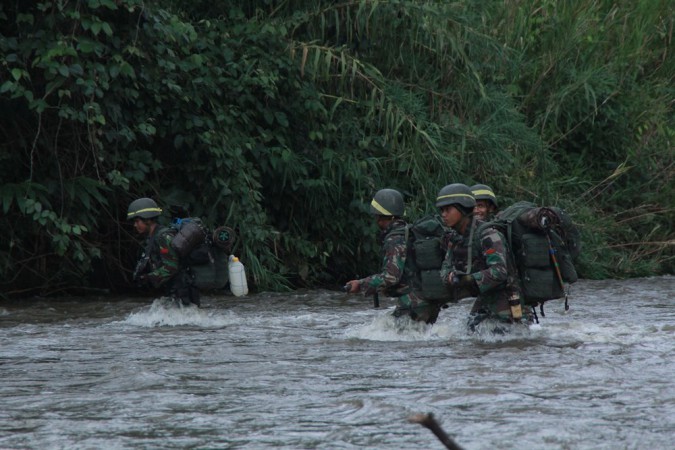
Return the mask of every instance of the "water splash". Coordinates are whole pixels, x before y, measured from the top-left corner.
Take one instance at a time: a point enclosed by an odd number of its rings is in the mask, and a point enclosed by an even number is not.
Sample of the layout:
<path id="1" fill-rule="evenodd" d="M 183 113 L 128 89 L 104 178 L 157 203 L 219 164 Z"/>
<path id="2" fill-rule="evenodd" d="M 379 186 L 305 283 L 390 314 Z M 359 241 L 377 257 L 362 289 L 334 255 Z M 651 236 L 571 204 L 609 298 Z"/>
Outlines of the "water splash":
<path id="1" fill-rule="evenodd" d="M 441 315 L 438 321 L 432 325 L 413 321 L 406 317 L 396 318 L 389 312 L 375 317 L 368 323 L 349 326 L 343 333 L 343 337 L 347 338 L 377 341 L 472 341 L 478 341 L 488 343 L 520 341 L 537 337 L 532 331 L 541 329 L 541 325 L 512 325 L 486 320 L 477 326 L 475 332 L 471 332 L 466 324 L 468 316 L 463 313 Z"/>
<path id="2" fill-rule="evenodd" d="M 158 299 L 155 299 L 151 305 L 139 311 L 131 313 L 123 322 L 130 325 L 145 327 L 178 326 L 192 325 L 207 328 L 217 328 L 239 323 L 240 319 L 233 313 L 229 312 L 224 315 L 222 312 L 217 312 L 205 310 L 193 305 L 186 306 L 172 298 L 162 297 Z"/>

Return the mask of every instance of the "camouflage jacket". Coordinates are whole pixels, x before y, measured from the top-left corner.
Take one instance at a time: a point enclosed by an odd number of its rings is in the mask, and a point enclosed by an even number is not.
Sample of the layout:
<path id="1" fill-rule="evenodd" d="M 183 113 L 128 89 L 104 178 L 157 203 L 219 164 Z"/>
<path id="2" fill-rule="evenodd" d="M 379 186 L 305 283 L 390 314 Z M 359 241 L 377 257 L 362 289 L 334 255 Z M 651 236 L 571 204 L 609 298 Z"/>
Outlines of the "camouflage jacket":
<path id="1" fill-rule="evenodd" d="M 154 287 L 164 286 L 180 272 L 181 268 L 178 255 L 171 245 L 173 235 L 168 228 L 158 228 L 155 233 L 147 238 L 144 251 L 141 262 L 145 259 L 145 266 L 142 272 L 149 284 Z"/>
<path id="2" fill-rule="evenodd" d="M 405 229 L 407 225 L 404 220 L 399 219 L 392 222 L 382 233 L 382 271 L 359 280 L 361 291 L 368 295 L 375 293 L 377 291 L 383 291 L 386 295 L 395 296 L 399 296 L 409 292 L 410 288 L 408 285 L 405 274 L 405 266 L 407 246 Z"/>
<path id="3" fill-rule="evenodd" d="M 524 304 L 516 267 L 512 257 L 508 250 L 505 237 L 493 227 L 485 228 L 478 236 L 478 228 L 483 222 L 474 220 L 463 234 L 456 233 L 451 235 L 448 240 L 448 247 L 441 271 L 441 278 L 448 284 L 448 275 L 454 271 L 458 273 L 468 273 L 473 277 L 479 290 L 477 302 L 473 312 L 480 309 L 503 320 L 509 320 L 511 316 L 508 300 L 513 297 L 519 298 L 524 317 L 528 315 Z M 471 241 L 472 228 L 474 233 Z"/>

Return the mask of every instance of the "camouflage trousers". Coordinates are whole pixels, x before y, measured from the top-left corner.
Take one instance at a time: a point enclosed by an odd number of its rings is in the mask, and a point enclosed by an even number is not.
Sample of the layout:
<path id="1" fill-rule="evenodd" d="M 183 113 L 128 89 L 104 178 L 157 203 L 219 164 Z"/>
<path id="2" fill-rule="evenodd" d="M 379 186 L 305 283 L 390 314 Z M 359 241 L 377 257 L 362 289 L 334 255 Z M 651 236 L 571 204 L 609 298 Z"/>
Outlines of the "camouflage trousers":
<path id="1" fill-rule="evenodd" d="M 529 306 L 522 306 L 522 318 L 519 320 L 512 320 L 511 311 L 508 307 L 508 302 L 504 308 L 503 302 L 499 303 L 491 308 L 484 304 L 479 297 L 472 306 L 467 324 L 471 332 L 475 331 L 478 324 L 488 319 L 492 320 L 503 325 L 506 324 L 519 324 L 528 325 L 533 323 L 533 317 Z"/>
<path id="2" fill-rule="evenodd" d="M 397 298 L 398 304 L 393 313 L 394 318 L 409 316 L 412 320 L 424 322 L 428 324 L 432 324 L 436 322 L 442 305 L 438 303 L 433 303 L 425 301 L 421 299 L 412 293 L 408 294 L 405 294 Z"/>

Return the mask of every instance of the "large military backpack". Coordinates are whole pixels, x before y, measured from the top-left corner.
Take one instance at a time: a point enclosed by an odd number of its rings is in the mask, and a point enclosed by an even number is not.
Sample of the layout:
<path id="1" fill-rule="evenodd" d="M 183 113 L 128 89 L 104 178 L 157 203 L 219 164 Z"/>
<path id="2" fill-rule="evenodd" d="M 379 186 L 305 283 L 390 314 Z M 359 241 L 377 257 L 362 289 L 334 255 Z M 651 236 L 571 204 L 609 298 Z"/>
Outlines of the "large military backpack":
<path id="1" fill-rule="evenodd" d="M 415 293 L 424 300 L 432 302 L 446 303 L 454 301 L 452 293 L 443 283 L 440 276 L 441 267 L 446 253 L 442 247 L 443 237 L 446 231 L 439 217 L 435 215 L 428 215 L 407 226 L 406 231 L 407 252 L 405 268 L 407 274 L 411 281 Z"/>
<path id="2" fill-rule="evenodd" d="M 228 281 L 228 255 L 235 237 L 234 231 L 227 227 L 218 227 L 212 234 L 199 218 L 176 218 L 169 228 L 174 235 L 171 244 L 178 255 L 182 264 L 188 268 L 195 278 L 195 285 L 201 289 L 211 290 L 224 288 Z"/>
<path id="3" fill-rule="evenodd" d="M 479 226 L 471 249 L 476 255 L 480 253 L 480 236 L 487 227 L 494 227 L 506 237 L 508 247 L 517 268 L 523 291 L 525 303 L 533 307 L 539 305 L 542 316 L 544 315 L 543 305 L 547 300 L 565 298 L 565 310 L 569 309 L 568 299 L 569 285 L 577 281 L 578 277 L 573 263 L 581 251 L 580 233 L 565 210 L 554 207 L 538 207 L 533 203 L 521 201 L 499 212 L 494 219 Z"/>

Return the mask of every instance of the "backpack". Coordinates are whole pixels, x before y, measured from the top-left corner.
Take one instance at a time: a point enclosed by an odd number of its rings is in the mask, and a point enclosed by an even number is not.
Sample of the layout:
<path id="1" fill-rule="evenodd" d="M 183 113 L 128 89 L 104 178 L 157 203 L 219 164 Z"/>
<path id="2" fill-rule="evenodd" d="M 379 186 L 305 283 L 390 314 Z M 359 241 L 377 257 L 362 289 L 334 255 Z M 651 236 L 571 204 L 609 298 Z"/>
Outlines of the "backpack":
<path id="1" fill-rule="evenodd" d="M 419 219 L 412 224 L 407 225 L 405 230 L 407 250 L 405 267 L 405 271 L 416 295 L 427 301 L 439 303 L 446 303 L 455 301 L 450 290 L 443 283 L 440 276 L 440 271 L 445 256 L 445 252 L 442 247 L 442 241 L 446 230 L 440 218 L 436 215 L 428 215 Z"/>
<path id="2" fill-rule="evenodd" d="M 169 229 L 173 236 L 171 245 L 179 256 L 181 262 L 194 276 L 194 283 L 197 288 L 210 290 L 224 288 L 228 281 L 228 252 L 234 238 L 234 232 L 226 227 L 218 227 L 212 235 L 199 218 L 179 218 L 174 220 Z"/>
<path id="3" fill-rule="evenodd" d="M 573 263 L 580 253 L 581 249 L 580 233 L 565 210 L 554 207 L 538 207 L 531 202 L 521 201 L 501 211 L 490 221 L 480 224 L 471 247 L 476 254 L 480 253 L 480 237 L 485 229 L 489 227 L 495 228 L 505 236 L 510 253 L 517 268 L 523 292 L 525 304 L 534 307 L 539 305 L 542 316 L 544 316 L 543 305 L 547 300 L 565 298 L 565 309 L 569 310 L 568 299 L 569 285 L 577 281 L 578 277 Z"/>

